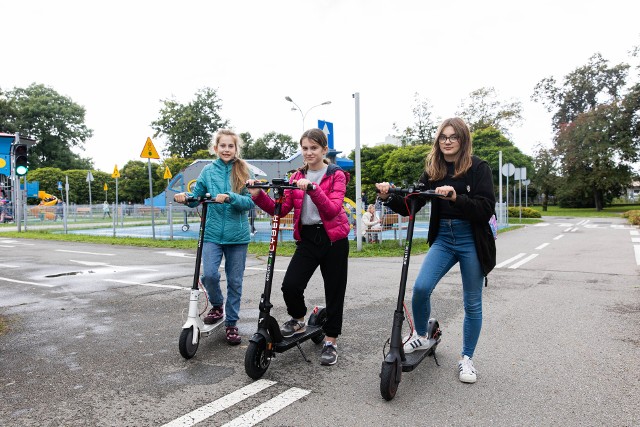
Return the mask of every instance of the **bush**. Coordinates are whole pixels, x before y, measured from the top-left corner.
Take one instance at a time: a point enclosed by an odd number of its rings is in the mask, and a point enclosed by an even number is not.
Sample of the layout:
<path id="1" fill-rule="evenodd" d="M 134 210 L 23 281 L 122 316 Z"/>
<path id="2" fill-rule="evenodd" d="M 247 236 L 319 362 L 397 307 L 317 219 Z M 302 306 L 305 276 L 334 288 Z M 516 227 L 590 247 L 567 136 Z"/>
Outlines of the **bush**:
<path id="1" fill-rule="evenodd" d="M 528 208 L 508 207 L 508 213 L 509 217 L 516 218 L 520 218 L 520 209 L 522 212 L 522 218 L 541 218 L 541 213 L 531 208 L 526 207 Z"/>
<path id="2" fill-rule="evenodd" d="M 627 218 L 630 223 L 634 225 L 640 225 L 640 210 L 630 210 L 623 213 L 623 217 Z"/>

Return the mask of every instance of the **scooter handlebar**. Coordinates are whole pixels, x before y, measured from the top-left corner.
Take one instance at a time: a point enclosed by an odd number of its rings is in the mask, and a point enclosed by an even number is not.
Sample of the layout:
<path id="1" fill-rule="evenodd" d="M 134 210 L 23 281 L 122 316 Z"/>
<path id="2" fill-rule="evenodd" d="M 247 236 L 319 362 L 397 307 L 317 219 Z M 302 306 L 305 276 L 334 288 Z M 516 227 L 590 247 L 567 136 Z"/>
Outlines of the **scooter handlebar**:
<path id="1" fill-rule="evenodd" d="M 426 196 L 432 198 L 441 198 L 450 197 L 454 194 L 451 190 L 447 195 L 443 195 L 435 192 L 435 190 L 421 190 L 421 186 L 415 186 L 417 187 L 399 188 L 395 187 L 391 187 L 387 190 L 389 194 L 397 194 L 402 196 L 413 195 L 419 195 Z M 380 190 L 376 190 L 378 194 Z"/>
<path id="2" fill-rule="evenodd" d="M 291 183 L 283 182 L 277 182 L 274 179 L 271 183 L 267 182 L 257 182 L 252 185 L 247 185 L 247 188 L 255 188 L 266 189 L 274 188 L 285 189 L 299 189 L 295 181 Z M 313 190 L 317 187 L 313 184 L 307 184 L 307 190 Z"/>
<path id="3" fill-rule="evenodd" d="M 201 203 L 205 202 L 216 203 L 215 200 L 210 193 L 206 193 L 204 196 L 196 197 L 191 196 L 187 196 L 185 199 L 185 204 L 194 202 Z"/>

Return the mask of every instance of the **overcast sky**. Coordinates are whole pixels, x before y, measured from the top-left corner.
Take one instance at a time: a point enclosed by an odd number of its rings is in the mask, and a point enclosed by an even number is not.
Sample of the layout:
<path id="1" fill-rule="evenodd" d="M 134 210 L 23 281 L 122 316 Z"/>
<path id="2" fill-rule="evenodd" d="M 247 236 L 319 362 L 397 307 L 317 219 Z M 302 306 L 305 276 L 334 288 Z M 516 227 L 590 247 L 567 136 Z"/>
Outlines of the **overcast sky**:
<path id="1" fill-rule="evenodd" d="M 472 90 L 493 86 L 503 101 L 519 100 L 523 103 L 525 123 L 511 131 L 512 142 L 529 155 L 538 142 L 549 146 L 551 138 L 550 118 L 541 105 L 529 101 L 536 83 L 549 75 L 560 79 L 598 52 L 613 63 L 631 60 L 627 52 L 640 42 L 640 1 L 496 1 L 357 0 L 213 1 L 63 1 L 0 0 L 2 22 L 0 88 L 5 90 L 37 83 L 46 85 L 86 108 L 86 125 L 95 132 L 82 155 L 93 158 L 97 169 L 109 172 L 131 160 L 139 160 L 146 138 L 154 134 L 149 123 L 158 118 L 162 100 L 173 97 L 182 104 L 192 101 L 197 90 L 207 86 L 216 89 L 223 103 L 222 114 L 237 132 L 250 132 L 255 139 L 272 130 L 299 138 L 303 125 L 301 116 L 284 97 L 289 95 L 304 111 L 327 100 L 333 103 L 313 109 L 306 115 L 305 128 L 316 126 L 318 119 L 334 122 L 335 148 L 347 153 L 355 147 L 355 91 L 360 94 L 360 132 L 362 145 L 373 145 L 392 133 L 393 122 L 403 128 L 414 123 L 411 111 L 416 92 L 430 101 L 438 118 L 451 117 Z M 158 152 L 164 148 L 162 139 L 153 139 Z"/>

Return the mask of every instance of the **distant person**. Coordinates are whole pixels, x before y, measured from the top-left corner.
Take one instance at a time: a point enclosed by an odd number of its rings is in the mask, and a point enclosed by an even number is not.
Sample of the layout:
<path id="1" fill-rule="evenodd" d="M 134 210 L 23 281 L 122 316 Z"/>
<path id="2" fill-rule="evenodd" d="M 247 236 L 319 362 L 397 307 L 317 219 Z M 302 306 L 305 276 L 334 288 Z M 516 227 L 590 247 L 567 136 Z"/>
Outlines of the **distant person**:
<path id="1" fill-rule="evenodd" d="M 220 129 L 214 137 L 210 149 L 211 154 L 216 154 L 218 158 L 203 168 L 191 193 L 179 193 L 174 195 L 174 202 L 185 203 L 188 196 L 201 197 L 208 193 L 215 198 L 216 203 L 209 204 L 207 212 L 202 252 L 203 284 L 212 307 L 203 320 L 205 324 L 214 324 L 224 319 L 226 330 L 226 341 L 231 345 L 237 345 L 242 342 L 236 325 L 239 319 L 239 315 L 247 251 L 250 240 L 250 228 L 247 213 L 255 206 L 245 184 L 252 177 L 247 163 L 240 158 L 242 141 L 238 135 L 230 130 Z M 227 286 L 227 300 L 223 310 L 224 297 L 221 289 L 219 268 L 224 255 L 225 261 L 225 270 Z M 197 201 L 189 205 L 195 207 Z"/>
<path id="2" fill-rule="evenodd" d="M 437 130 L 431 151 L 427 157 L 425 169 L 419 178 L 419 183 L 445 197 L 431 201 L 431 214 L 428 233 L 428 241 L 430 248 L 425 257 L 414 284 L 412 298 L 412 309 L 416 331 L 404 345 L 405 354 L 427 349 L 427 326 L 431 311 L 430 297 L 437 284 L 454 265 L 459 262 L 462 282 L 462 301 L 464 310 L 462 351 L 458 365 L 460 382 L 475 383 L 477 375 L 472 359 L 482 328 L 482 292 L 486 277 L 496 264 L 496 249 L 494 237 L 488 222 L 494 213 L 495 199 L 492 174 L 489 164 L 472 154 L 472 141 L 469 128 L 461 118 L 450 118 L 443 121 Z M 409 214 L 404 199 L 388 193 L 390 185 L 387 181 L 376 185 L 385 204 L 399 214 L 405 216 Z M 417 196 L 417 208 L 424 206 L 428 200 L 424 197 Z"/>
<path id="3" fill-rule="evenodd" d="M 103 218 L 106 218 L 104 217 L 109 216 L 110 219 L 111 217 L 110 212 L 110 208 L 109 203 L 105 200 L 103 204 Z"/>
<path id="4" fill-rule="evenodd" d="M 380 239 L 379 233 L 382 229 L 380 217 L 378 215 L 373 204 L 369 204 L 367 211 L 363 215 L 362 219 L 363 225 L 363 230 L 362 235 L 366 237 L 369 243 L 379 243 Z"/>
<path id="5" fill-rule="evenodd" d="M 366 193 L 367 192 L 362 191 L 361 195 L 362 205 L 363 209 L 367 207 L 368 205 L 368 197 Z"/>
<path id="6" fill-rule="evenodd" d="M 315 271 L 319 266 L 323 278 L 326 301 L 327 318 L 322 328 L 326 336 L 320 359 L 321 365 L 334 365 L 337 361 L 338 355 L 336 341 L 342 330 L 344 303 L 346 289 L 349 248 L 348 236 L 350 231 L 349 220 L 343 207 L 346 188 L 350 176 L 337 165 L 328 163 L 324 157 L 328 151 L 328 143 L 326 135 L 318 128 L 306 130 L 300 139 L 300 146 L 305 164 L 290 177 L 290 182 L 296 182 L 298 189 L 285 191 L 285 197 L 280 214 L 285 217 L 293 208 L 294 222 L 294 237 L 297 243 L 294 254 L 288 265 L 281 288 L 290 318 L 281 326 L 281 333 L 285 338 L 304 333 L 306 329 L 305 317 L 307 313 L 304 292 Z M 249 189 L 256 204 L 268 214 L 273 215 L 275 203 L 261 188 Z M 315 184 L 315 188 L 311 190 L 307 189 L 309 184 Z"/>

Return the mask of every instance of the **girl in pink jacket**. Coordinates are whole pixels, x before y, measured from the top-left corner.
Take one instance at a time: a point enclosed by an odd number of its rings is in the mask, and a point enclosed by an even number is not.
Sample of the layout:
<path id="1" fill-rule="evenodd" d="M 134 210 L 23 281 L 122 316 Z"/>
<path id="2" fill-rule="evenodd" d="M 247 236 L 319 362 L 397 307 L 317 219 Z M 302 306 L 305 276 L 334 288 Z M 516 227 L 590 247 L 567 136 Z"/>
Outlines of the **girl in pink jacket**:
<path id="1" fill-rule="evenodd" d="M 294 209 L 294 237 L 298 244 L 286 272 L 282 285 L 283 296 L 291 319 L 282 324 L 281 332 L 285 338 L 303 333 L 306 328 L 305 318 L 307 311 L 304 298 L 304 290 L 318 266 L 323 277 L 326 300 L 327 319 L 323 327 L 326 339 L 320 358 L 321 365 L 334 365 L 338 357 L 336 340 L 341 331 L 346 286 L 349 249 L 348 237 L 350 229 L 349 221 L 343 205 L 349 174 L 336 165 L 329 163 L 324 157 L 328 151 L 328 144 L 326 136 L 320 129 L 314 128 L 303 133 L 300 143 L 305 165 L 291 176 L 290 183 L 297 182 L 298 190 L 285 190 L 285 198 L 281 210 L 282 217 Z M 250 189 L 254 203 L 269 214 L 273 216 L 275 203 L 262 189 Z M 315 184 L 315 189 L 306 191 L 308 184 Z"/>

